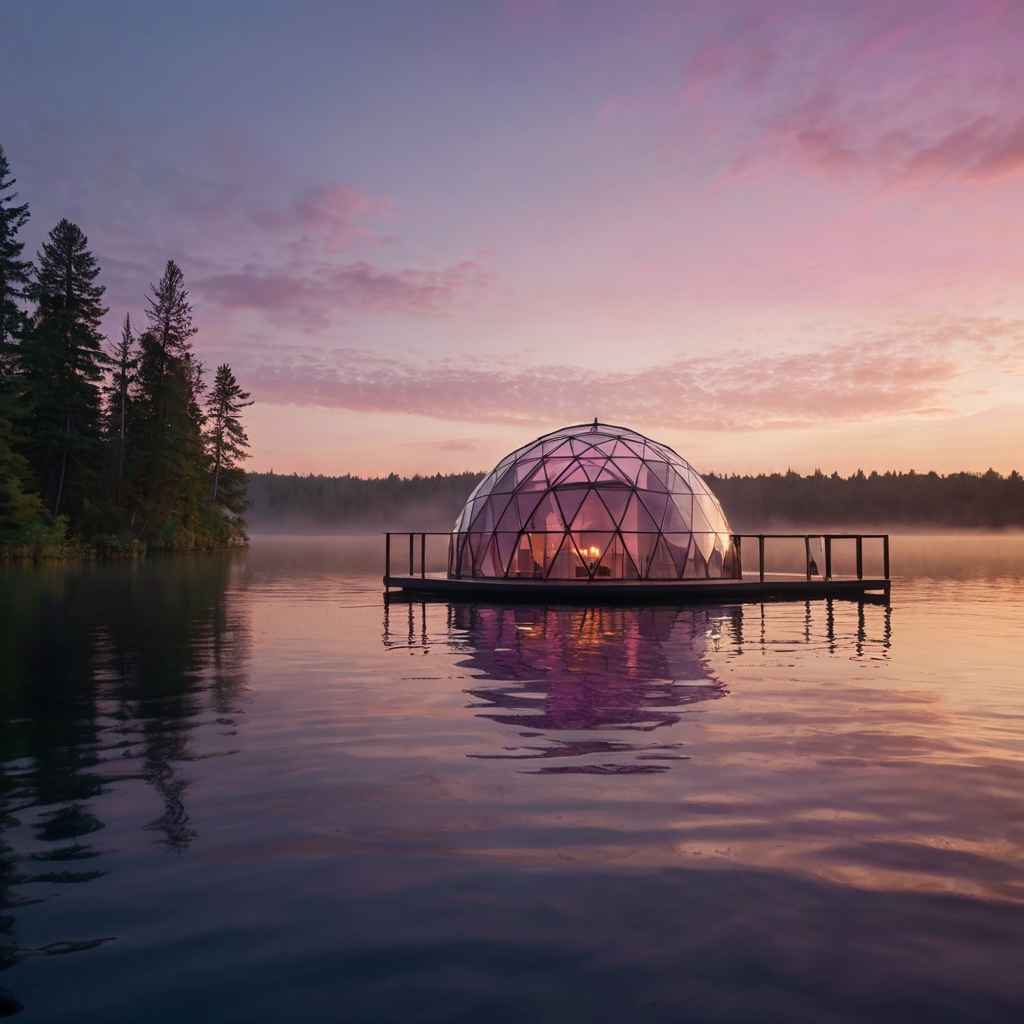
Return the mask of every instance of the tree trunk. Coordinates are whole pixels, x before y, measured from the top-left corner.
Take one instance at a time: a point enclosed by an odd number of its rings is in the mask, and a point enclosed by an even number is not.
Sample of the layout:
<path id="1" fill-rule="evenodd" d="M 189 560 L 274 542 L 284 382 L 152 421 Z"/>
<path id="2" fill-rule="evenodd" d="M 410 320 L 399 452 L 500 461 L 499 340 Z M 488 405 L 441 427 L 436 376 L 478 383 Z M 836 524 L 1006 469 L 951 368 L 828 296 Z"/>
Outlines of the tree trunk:
<path id="1" fill-rule="evenodd" d="M 55 502 L 54 517 L 58 516 L 62 496 L 63 486 L 65 475 L 67 450 L 68 446 L 66 442 L 63 451 L 61 469 L 56 500 Z M 70 436 L 70 414 L 68 414 L 66 424 L 66 434 Z"/>

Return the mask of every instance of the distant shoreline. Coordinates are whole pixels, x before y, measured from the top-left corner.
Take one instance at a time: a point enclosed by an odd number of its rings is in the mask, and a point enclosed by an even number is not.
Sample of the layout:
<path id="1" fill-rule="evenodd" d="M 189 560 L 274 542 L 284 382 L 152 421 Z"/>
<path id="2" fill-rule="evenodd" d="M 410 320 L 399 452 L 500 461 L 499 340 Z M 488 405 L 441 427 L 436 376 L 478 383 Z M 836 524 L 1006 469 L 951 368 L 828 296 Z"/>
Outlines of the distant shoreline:
<path id="1" fill-rule="evenodd" d="M 708 473 L 704 478 L 720 501 L 733 529 L 739 532 L 821 531 L 852 532 L 874 529 L 895 532 L 1015 531 L 1024 529 L 1024 478 L 1015 471 L 1005 477 L 991 470 L 985 473 L 879 473 L 826 476 L 820 473 L 804 476 L 792 472 L 751 476 L 720 476 Z M 252 504 L 245 516 L 252 536 L 370 534 L 383 531 L 449 531 L 483 472 L 446 475 L 372 478 L 249 473 L 248 499 Z"/>

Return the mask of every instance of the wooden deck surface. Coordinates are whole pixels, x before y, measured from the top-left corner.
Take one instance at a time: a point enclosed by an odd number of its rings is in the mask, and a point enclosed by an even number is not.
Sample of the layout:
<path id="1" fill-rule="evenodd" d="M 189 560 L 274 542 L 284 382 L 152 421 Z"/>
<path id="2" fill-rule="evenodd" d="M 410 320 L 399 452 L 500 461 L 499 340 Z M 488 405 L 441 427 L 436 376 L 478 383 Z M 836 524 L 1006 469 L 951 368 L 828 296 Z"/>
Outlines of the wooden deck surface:
<path id="1" fill-rule="evenodd" d="M 640 604 L 653 602 L 664 603 L 757 602 L 820 599 L 859 600 L 888 600 L 891 580 L 876 578 L 811 579 L 788 577 L 757 579 L 663 581 L 490 579 L 451 579 L 439 575 L 415 576 L 385 576 L 383 581 L 390 597 L 421 598 L 467 598 L 499 602 L 620 603 Z"/>

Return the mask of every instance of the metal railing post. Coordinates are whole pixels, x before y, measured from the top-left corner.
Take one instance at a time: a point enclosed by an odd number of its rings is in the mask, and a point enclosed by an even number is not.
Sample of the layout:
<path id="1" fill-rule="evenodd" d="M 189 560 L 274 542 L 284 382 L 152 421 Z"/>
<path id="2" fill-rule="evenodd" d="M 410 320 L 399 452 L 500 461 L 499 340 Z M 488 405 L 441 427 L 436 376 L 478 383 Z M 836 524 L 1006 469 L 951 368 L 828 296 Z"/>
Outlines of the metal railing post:
<path id="1" fill-rule="evenodd" d="M 832 549 L 831 547 L 832 537 L 827 534 L 824 538 L 825 575 L 825 579 L 831 579 L 832 575 Z"/>
<path id="2" fill-rule="evenodd" d="M 425 552 L 426 542 L 425 543 L 426 533 L 421 533 L 421 578 L 425 578 Z"/>
<path id="3" fill-rule="evenodd" d="M 858 580 L 863 579 L 863 539 L 862 535 L 857 535 L 856 540 L 856 567 Z"/>
<path id="4" fill-rule="evenodd" d="M 389 589 L 389 583 L 391 574 L 390 570 L 391 562 L 391 535 L 388 531 L 385 535 L 386 540 L 385 561 L 386 559 L 385 577 L 384 581 L 385 583 L 386 589 Z"/>
<path id="5" fill-rule="evenodd" d="M 765 542 L 764 535 L 759 535 L 759 579 L 762 584 L 764 582 L 765 568 L 764 560 Z"/>
<path id="6" fill-rule="evenodd" d="M 884 577 L 887 581 L 890 577 L 889 544 L 889 535 L 883 535 L 883 569 Z"/>
<path id="7" fill-rule="evenodd" d="M 743 575 L 742 562 L 742 537 L 739 535 L 734 535 L 733 539 L 735 548 L 736 556 L 737 578 L 742 579 Z"/>
<path id="8" fill-rule="evenodd" d="M 811 579 L 811 565 L 810 542 L 809 534 L 804 536 L 805 544 L 805 559 L 806 579 L 809 583 Z"/>
<path id="9" fill-rule="evenodd" d="M 414 575 L 414 533 L 410 531 L 409 538 L 409 575 L 410 577 Z"/>

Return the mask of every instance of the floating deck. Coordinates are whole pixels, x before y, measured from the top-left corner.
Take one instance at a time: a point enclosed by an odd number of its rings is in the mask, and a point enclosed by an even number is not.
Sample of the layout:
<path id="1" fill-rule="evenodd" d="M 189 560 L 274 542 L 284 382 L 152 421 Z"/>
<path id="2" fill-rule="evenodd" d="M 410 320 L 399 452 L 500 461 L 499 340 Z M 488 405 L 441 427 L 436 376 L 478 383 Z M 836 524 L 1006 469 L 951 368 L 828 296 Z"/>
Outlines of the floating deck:
<path id="1" fill-rule="evenodd" d="M 513 578 L 452 579 L 437 575 L 389 576 L 382 579 L 389 597 L 410 599 L 453 598 L 481 599 L 490 602 L 569 603 L 600 604 L 695 603 L 786 601 L 820 599 L 888 602 L 891 580 L 884 578 L 805 579 L 801 578 L 661 581 L 586 580 L 582 581 L 517 579 Z"/>

